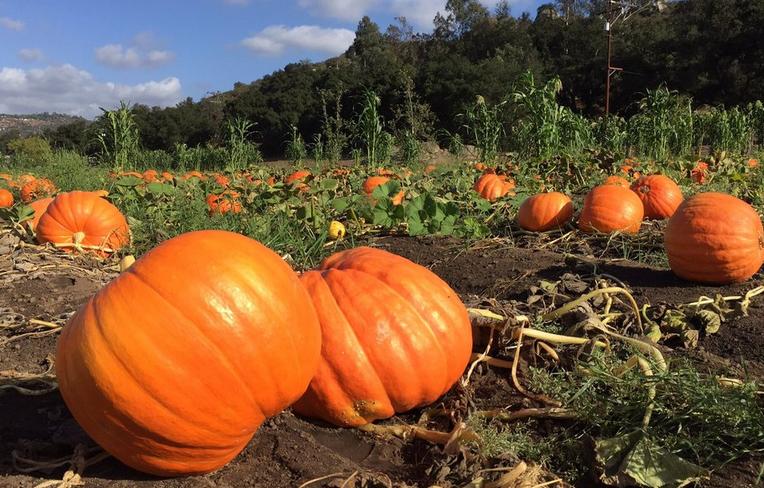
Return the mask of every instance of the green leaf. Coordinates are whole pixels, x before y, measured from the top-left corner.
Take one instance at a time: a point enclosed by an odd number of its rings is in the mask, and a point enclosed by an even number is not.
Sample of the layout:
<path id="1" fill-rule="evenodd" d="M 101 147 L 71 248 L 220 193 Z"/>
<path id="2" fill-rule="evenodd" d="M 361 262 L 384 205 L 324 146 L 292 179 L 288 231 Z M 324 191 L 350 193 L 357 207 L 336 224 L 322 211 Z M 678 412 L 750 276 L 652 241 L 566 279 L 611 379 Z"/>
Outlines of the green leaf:
<path id="1" fill-rule="evenodd" d="M 319 185 L 322 190 L 334 190 L 338 188 L 339 184 L 338 180 L 334 179 L 322 179 Z"/>
<path id="2" fill-rule="evenodd" d="M 137 177 L 133 176 L 124 176 L 117 179 L 115 183 L 117 186 L 133 187 L 137 186 L 143 183 L 143 180 Z"/>
<path id="3" fill-rule="evenodd" d="M 332 200 L 331 204 L 334 209 L 340 212 L 342 212 L 350 207 L 351 202 L 349 197 L 344 197 L 338 198 Z"/>
<path id="4" fill-rule="evenodd" d="M 707 478 L 709 473 L 702 468 L 679 457 L 645 436 L 641 431 L 635 431 L 628 434 L 613 438 L 595 441 L 596 461 L 602 472 L 600 479 L 609 486 L 623 487 L 640 486 L 653 488 L 666 487 L 680 488 Z"/>
<path id="5" fill-rule="evenodd" d="M 147 191 L 153 194 L 158 195 L 169 195 L 175 192 L 175 187 L 166 183 L 152 182 L 146 186 Z"/>

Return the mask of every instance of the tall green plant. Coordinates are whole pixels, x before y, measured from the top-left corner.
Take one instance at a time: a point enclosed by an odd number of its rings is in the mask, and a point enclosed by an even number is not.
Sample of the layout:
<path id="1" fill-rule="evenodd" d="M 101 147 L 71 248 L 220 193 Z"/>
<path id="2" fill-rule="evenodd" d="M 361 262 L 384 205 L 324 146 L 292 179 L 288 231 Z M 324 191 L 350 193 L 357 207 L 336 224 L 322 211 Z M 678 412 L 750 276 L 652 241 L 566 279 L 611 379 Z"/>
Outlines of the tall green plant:
<path id="1" fill-rule="evenodd" d="M 250 138 L 254 131 L 255 124 L 247 119 L 240 117 L 236 117 L 226 123 L 227 139 L 227 147 L 229 154 L 229 158 L 227 170 L 232 171 L 243 170 L 250 164 L 262 162 L 262 157 L 256 144 L 250 142 Z"/>
<path id="2" fill-rule="evenodd" d="M 357 122 L 357 131 L 360 142 L 366 154 L 366 161 L 368 165 L 375 166 L 380 163 L 379 153 L 380 145 L 383 141 L 383 135 L 384 131 L 382 118 L 379 112 L 379 108 L 381 104 L 380 98 L 372 90 L 367 90 L 363 98 L 362 109 Z"/>
<path id="3" fill-rule="evenodd" d="M 139 133 L 134 118 L 132 108 L 125 101 L 120 101 L 120 107 L 115 110 L 107 110 L 102 108 L 102 119 L 105 123 L 105 128 L 96 136 L 100 146 L 102 159 L 119 170 L 124 170 L 128 165 L 131 159 L 139 150 Z"/>
<path id="4" fill-rule="evenodd" d="M 342 97 L 344 92 L 341 86 L 335 90 L 321 90 L 320 95 L 322 106 L 322 133 L 318 139 L 314 141 L 314 152 L 317 147 L 315 143 L 320 143 L 321 155 L 320 161 L 326 159 L 333 163 L 337 162 L 341 159 L 347 144 L 347 136 L 345 130 L 346 123 L 342 115 Z"/>
<path id="5" fill-rule="evenodd" d="M 287 142 L 286 151 L 286 155 L 292 163 L 300 164 L 305 159 L 307 158 L 307 149 L 303 138 L 298 129 L 295 125 L 291 125 L 291 137 Z"/>
<path id="6" fill-rule="evenodd" d="M 638 104 L 639 112 L 629 120 L 629 140 L 639 153 L 657 159 L 666 159 L 672 156 L 685 156 L 691 154 L 696 136 L 694 126 L 694 118 L 690 98 L 669 90 L 665 87 L 660 87 L 654 90 L 648 90 L 645 96 Z"/>
<path id="7" fill-rule="evenodd" d="M 475 146 L 478 152 L 477 156 L 481 162 L 491 163 L 495 163 L 498 157 L 501 138 L 505 134 L 504 127 L 501 121 L 502 109 L 506 102 L 502 102 L 492 106 L 488 104 L 482 96 L 477 96 L 475 103 L 463 114 L 459 115 L 465 119 L 463 127 L 469 135 L 469 139 Z"/>

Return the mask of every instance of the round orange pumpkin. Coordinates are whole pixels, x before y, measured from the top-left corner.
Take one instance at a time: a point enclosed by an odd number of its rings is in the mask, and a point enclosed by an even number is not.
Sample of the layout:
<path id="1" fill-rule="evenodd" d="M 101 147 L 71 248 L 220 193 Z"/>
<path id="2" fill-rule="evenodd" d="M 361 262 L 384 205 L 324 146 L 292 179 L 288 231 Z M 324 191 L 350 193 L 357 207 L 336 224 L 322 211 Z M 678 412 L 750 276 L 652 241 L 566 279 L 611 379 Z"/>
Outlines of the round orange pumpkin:
<path id="1" fill-rule="evenodd" d="M 151 169 L 143 172 L 142 177 L 143 180 L 148 183 L 151 183 L 159 181 L 159 173 L 155 170 Z"/>
<path id="2" fill-rule="evenodd" d="M 671 269 L 679 277 L 693 281 L 717 284 L 728 284 L 746 281 L 758 271 L 764 262 L 764 230 L 760 217 L 752 207 L 743 201 L 730 195 L 710 192 L 698 194 L 684 201 L 669 220 L 664 237 L 665 246 Z"/>
<path id="3" fill-rule="evenodd" d="M 122 462 L 138 470 L 163 477 L 211 472 L 227 463 L 243 449 L 262 422 L 290 405 L 303 394 L 316 370 L 320 356 L 320 328 L 309 297 L 293 271 L 277 254 L 250 238 L 224 231 L 197 231 L 168 240 L 146 254 L 95 295 L 67 323 L 57 345 L 56 370 L 62 396 L 76 420 L 95 441 Z"/>
<path id="4" fill-rule="evenodd" d="M 630 184 L 628 180 L 621 176 L 616 175 L 612 175 L 604 180 L 603 185 L 613 185 L 620 186 L 626 188 L 630 188 Z"/>
<path id="5" fill-rule="evenodd" d="M 485 173 L 476 182 L 474 186 L 475 191 L 483 198 L 490 201 L 494 201 L 509 194 L 515 188 L 515 184 L 514 180 L 508 178 L 504 175 L 498 175 L 491 173 Z"/>
<path id="6" fill-rule="evenodd" d="M 601 185 L 592 189 L 586 196 L 579 221 L 579 228 L 586 232 L 596 232 L 609 233 L 618 231 L 626 233 L 636 234 L 639 230 L 644 216 L 644 210 L 642 202 L 634 192 L 627 188 L 615 185 Z"/>
<path id="7" fill-rule="evenodd" d="M 342 426 L 358 426 L 421 406 L 431 404 L 450 389 L 460 377 L 470 358 L 472 347 L 471 325 L 466 310 L 458 295 L 434 273 L 402 257 L 377 249 L 361 247 L 336 254 L 326 259 L 318 270 L 305 273 L 301 278 L 317 311 L 322 330 L 322 358 L 316 374 L 304 396 L 293 407 L 294 412 Z"/>
<path id="8" fill-rule="evenodd" d="M 206 200 L 210 214 L 223 214 L 232 213 L 237 214 L 242 211 L 242 206 L 240 201 L 238 192 L 228 190 L 219 195 L 213 194 L 208 195 Z"/>
<path id="9" fill-rule="evenodd" d="M 21 188 L 20 194 L 22 202 L 30 202 L 36 199 L 52 196 L 58 191 L 54 183 L 50 180 L 46 178 L 41 178 L 39 179 L 35 179 L 24 184 Z"/>
<path id="10" fill-rule="evenodd" d="M 639 196 L 643 203 L 645 218 L 651 219 L 662 220 L 672 216 L 683 200 L 683 196 L 680 188 L 673 180 L 666 176 L 662 175 L 641 176 L 630 188 Z"/>
<path id="11" fill-rule="evenodd" d="M 129 243 L 129 229 L 124 215 L 111 203 L 92 192 L 82 192 L 77 191 L 59 194 L 49 205 L 39 220 L 36 230 L 38 243 L 69 244 L 75 244 L 64 248 L 67 250 L 76 249 L 80 246 L 92 246 L 100 248 L 105 248 L 101 252 L 115 251 Z"/>
<path id="12" fill-rule="evenodd" d="M 6 189 L 0 189 L 0 208 L 8 208 L 14 205 L 14 198 L 12 193 Z"/>
<path id="13" fill-rule="evenodd" d="M 52 196 L 34 201 L 27 205 L 34 211 L 32 219 L 23 222 L 28 225 L 29 229 L 33 232 L 35 232 L 40 219 L 45 212 L 52 201 L 54 200 Z"/>
<path id="14" fill-rule="evenodd" d="M 550 192 L 535 195 L 528 198 L 521 205 L 518 212 L 518 224 L 523 229 L 535 232 L 542 232 L 561 227 L 570 220 L 573 214 L 573 205 L 571 200 L 568 196 L 558 192 Z"/>

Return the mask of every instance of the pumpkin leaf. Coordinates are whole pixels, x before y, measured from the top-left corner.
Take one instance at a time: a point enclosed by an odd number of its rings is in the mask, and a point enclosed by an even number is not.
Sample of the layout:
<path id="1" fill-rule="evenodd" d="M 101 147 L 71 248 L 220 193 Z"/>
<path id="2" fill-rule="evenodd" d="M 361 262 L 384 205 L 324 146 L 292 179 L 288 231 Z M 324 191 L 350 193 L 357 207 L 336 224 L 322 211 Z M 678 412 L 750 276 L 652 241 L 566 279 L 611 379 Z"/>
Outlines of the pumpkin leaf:
<path id="1" fill-rule="evenodd" d="M 601 472 L 600 479 L 610 486 L 623 487 L 640 486 L 653 488 L 664 487 L 680 488 L 707 478 L 709 473 L 699 466 L 689 462 L 670 452 L 647 437 L 639 430 L 624 435 L 595 441 L 595 450 L 596 462 Z"/>
<path id="2" fill-rule="evenodd" d="M 709 334 L 713 334 L 719 331 L 721 325 L 722 319 L 721 315 L 715 312 L 708 310 L 700 310 L 695 314 L 695 318 L 699 321 L 701 325 L 701 329 L 705 331 L 705 333 Z"/>
<path id="3" fill-rule="evenodd" d="M 115 182 L 116 185 L 126 187 L 135 187 L 143 183 L 143 179 L 133 176 L 125 176 L 118 178 Z"/>

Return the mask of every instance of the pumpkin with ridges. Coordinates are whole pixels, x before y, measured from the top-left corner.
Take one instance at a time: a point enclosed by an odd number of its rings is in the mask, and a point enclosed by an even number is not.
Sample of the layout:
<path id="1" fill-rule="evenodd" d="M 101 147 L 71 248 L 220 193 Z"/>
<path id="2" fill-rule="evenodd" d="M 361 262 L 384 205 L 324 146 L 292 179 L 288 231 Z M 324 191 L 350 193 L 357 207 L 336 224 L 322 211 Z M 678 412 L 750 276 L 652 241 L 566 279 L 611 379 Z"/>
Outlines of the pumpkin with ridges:
<path id="1" fill-rule="evenodd" d="M 477 180 L 474 186 L 475 191 L 483 198 L 489 201 L 494 201 L 511 193 L 515 186 L 515 182 L 504 175 L 499 175 L 492 173 L 485 173 Z"/>
<path id="2" fill-rule="evenodd" d="M 318 270 L 305 273 L 300 277 L 310 295 L 322 327 L 322 360 L 307 392 L 293 407 L 297 413 L 321 419 L 342 426 L 358 426 L 434 402 L 451 388 L 461 375 L 470 358 L 472 346 L 471 325 L 465 308 L 457 294 L 431 271 L 404 258 L 379 249 L 357 248 L 328 257 Z"/>
<path id="3" fill-rule="evenodd" d="M 669 220 L 664 237 L 665 246 L 671 269 L 679 277 L 693 281 L 717 284 L 727 284 L 746 281 L 758 271 L 764 262 L 764 230 L 760 217 L 752 207 L 743 201 L 727 194 L 710 192 L 698 194 L 684 201 Z"/>
<path id="4" fill-rule="evenodd" d="M 308 296 L 292 269 L 276 254 L 253 239 L 225 231 L 197 231 L 165 241 L 138 260 L 93 297 L 67 323 L 57 345 L 56 370 L 62 396 L 76 420 L 95 441 L 122 462 L 138 470 L 162 476 L 184 475 L 210 472 L 224 465 L 243 449 L 264 419 L 280 412 L 302 395 L 314 374 L 320 355 L 320 329 Z"/>
<path id="5" fill-rule="evenodd" d="M 636 193 L 643 202 L 645 218 L 651 219 L 662 220 L 671 217 L 682 202 L 683 198 L 682 192 L 678 185 L 669 177 L 662 175 L 650 175 L 641 177 L 631 185 L 631 189 Z"/>
<path id="6" fill-rule="evenodd" d="M 542 232 L 561 227 L 570 220 L 573 214 L 573 205 L 571 199 L 567 196 L 558 192 L 550 192 L 535 195 L 528 198 L 522 203 L 518 211 L 518 223 L 523 229 L 535 232 Z"/>

